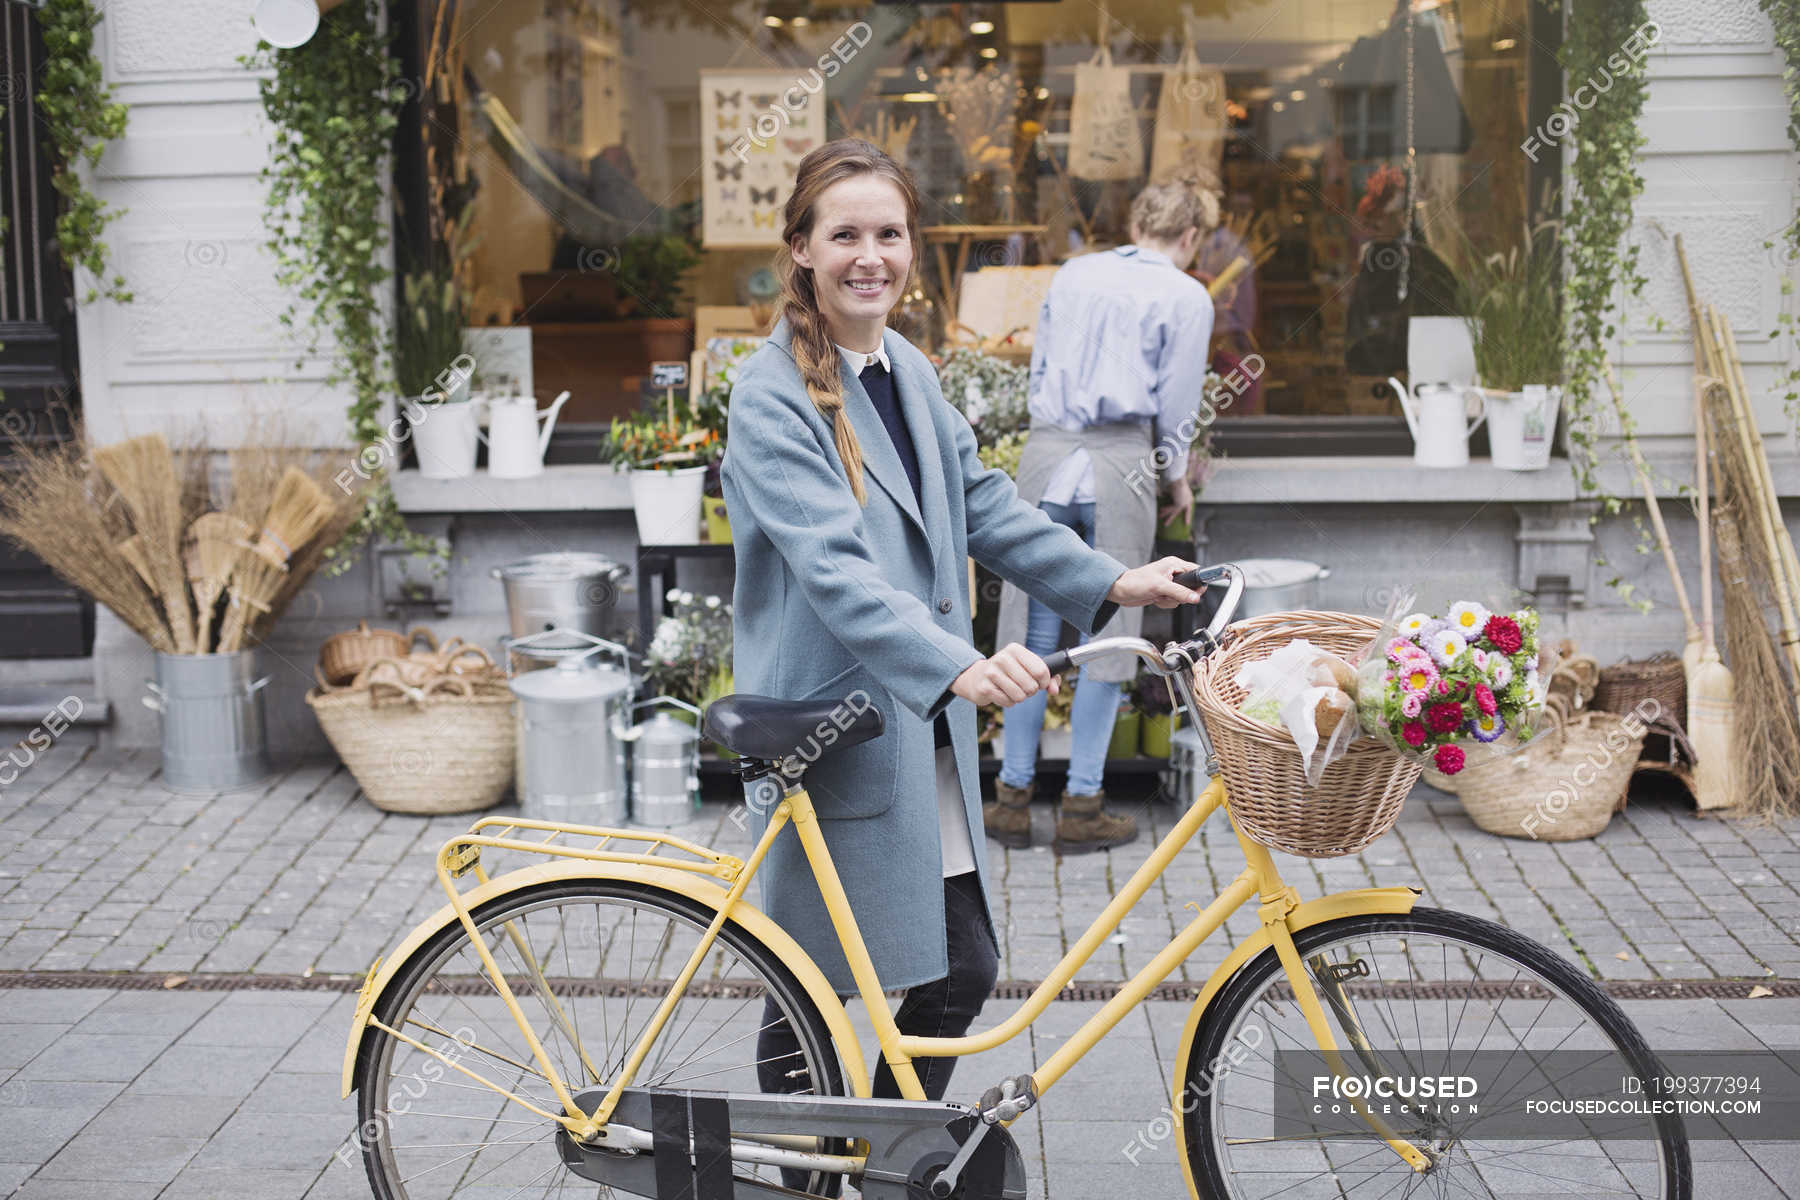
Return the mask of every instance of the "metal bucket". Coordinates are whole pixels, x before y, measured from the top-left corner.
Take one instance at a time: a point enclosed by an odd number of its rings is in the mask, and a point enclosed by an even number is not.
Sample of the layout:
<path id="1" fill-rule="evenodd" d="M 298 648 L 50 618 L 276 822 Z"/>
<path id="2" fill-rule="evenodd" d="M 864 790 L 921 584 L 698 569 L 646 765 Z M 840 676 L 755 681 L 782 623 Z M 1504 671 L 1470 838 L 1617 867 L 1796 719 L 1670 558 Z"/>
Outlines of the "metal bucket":
<path id="1" fill-rule="evenodd" d="M 254 650 L 231 653 L 196 655 L 156 653 L 156 678 L 145 682 L 151 693 L 142 703 L 161 714 L 162 744 L 162 785 L 170 791 L 204 793 L 233 790 L 255 785 L 270 775 L 262 689 L 271 681 L 269 675 L 256 680 Z"/>
<path id="2" fill-rule="evenodd" d="M 617 601 L 617 583 L 629 573 L 629 568 L 605 556 L 591 553 L 557 552 L 532 556 L 492 570 L 492 575 L 503 582 L 512 634 L 515 638 L 565 629 L 597 637 L 606 636 Z M 548 645 L 585 646 L 579 637 L 544 644 Z"/>
<path id="3" fill-rule="evenodd" d="M 1204 751 L 1198 730 L 1190 725 L 1185 725 L 1172 734 L 1169 766 L 1162 773 L 1161 782 L 1169 798 L 1181 809 L 1191 805 L 1210 780 L 1204 770 Z"/>
<path id="4" fill-rule="evenodd" d="M 503 639 L 510 664 L 513 652 L 529 652 L 543 642 L 583 638 L 589 643 L 586 653 L 562 651 L 552 667 L 512 675 L 508 684 L 518 698 L 515 785 L 523 817 L 568 824 L 617 826 L 626 820 L 628 800 L 624 743 L 633 681 L 628 671 L 602 662 L 601 653 L 615 652 L 621 664 L 627 661 L 624 647 L 563 629 L 521 639 Z"/>
<path id="5" fill-rule="evenodd" d="M 1234 560 L 1242 571 L 1245 583 L 1241 601 L 1234 615 L 1236 620 L 1298 610 L 1318 610 L 1321 606 L 1322 582 L 1330 576 L 1330 569 L 1305 560 L 1266 558 Z M 1210 620 L 1225 595 L 1225 588 L 1213 588 L 1201 597 L 1200 607 L 1203 623 Z"/>

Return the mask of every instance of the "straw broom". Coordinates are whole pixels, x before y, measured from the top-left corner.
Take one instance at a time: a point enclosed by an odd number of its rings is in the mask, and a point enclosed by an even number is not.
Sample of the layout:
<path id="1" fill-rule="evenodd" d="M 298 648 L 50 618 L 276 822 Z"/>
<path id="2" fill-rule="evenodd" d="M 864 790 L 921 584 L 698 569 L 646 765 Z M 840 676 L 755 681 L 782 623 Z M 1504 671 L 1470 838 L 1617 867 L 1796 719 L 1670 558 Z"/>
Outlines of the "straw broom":
<path id="1" fill-rule="evenodd" d="M 1721 464 L 1738 506 L 1742 533 L 1753 541 L 1755 552 L 1747 560 L 1754 577 L 1773 594 L 1780 623 L 1779 640 L 1788 668 L 1794 673 L 1787 689 L 1800 716 L 1800 634 L 1782 545 L 1792 548 L 1784 526 L 1778 534 L 1768 501 L 1772 491 L 1752 433 L 1754 419 L 1739 383 L 1728 333 L 1717 309 L 1706 306 L 1715 359 L 1725 383 L 1722 400 L 1713 410 L 1715 425 L 1720 425 L 1725 439 Z"/>
<path id="2" fill-rule="evenodd" d="M 197 645 L 203 654 L 212 650 L 211 628 L 218 599 L 225 589 L 241 549 L 248 545 L 252 530 L 246 523 L 228 513 L 208 512 L 195 519 L 189 530 L 192 547 L 192 560 L 189 571 L 197 612 L 195 632 Z"/>
<path id="3" fill-rule="evenodd" d="M 1748 439 L 1747 455 L 1756 471 L 1761 499 L 1766 507 L 1768 522 L 1776 553 L 1777 580 L 1785 588 L 1796 615 L 1795 625 L 1800 625 L 1800 564 L 1793 541 L 1786 528 L 1759 426 L 1750 407 L 1749 393 L 1733 331 L 1729 324 L 1720 320 L 1733 394 L 1740 423 L 1740 435 Z M 1791 637 L 1786 640 L 1790 665 L 1794 671 L 1796 685 L 1800 688 L 1800 638 Z"/>
<path id="4" fill-rule="evenodd" d="M 1721 581 L 1724 592 L 1727 642 L 1741 702 L 1732 750 L 1726 761 L 1733 763 L 1744 808 L 1760 816 L 1787 814 L 1797 808 L 1797 781 L 1792 765 L 1800 760 L 1800 722 L 1791 708 L 1775 699 L 1783 689 L 1779 661 L 1769 641 L 1749 562 L 1754 554 L 1741 533 L 1735 502 L 1722 504 L 1715 512 Z"/>
<path id="5" fill-rule="evenodd" d="M 165 437 L 153 433 L 92 450 L 94 464 L 124 499 L 142 543 L 144 555 L 157 583 L 156 590 L 163 605 L 178 653 L 193 653 L 193 621 L 180 554 L 182 487 L 176 476 L 173 457 Z"/>
<path id="6" fill-rule="evenodd" d="M 218 641 L 217 653 L 235 653 L 241 649 L 246 634 L 263 613 L 267 612 L 273 597 L 281 587 L 288 573 L 284 563 L 273 562 L 254 547 L 246 546 L 240 553 L 232 571 L 229 585 L 230 601 Z"/>
<path id="7" fill-rule="evenodd" d="M 1649 469 L 1633 439 L 1625 443 L 1644 495 L 1644 500 L 1685 621 L 1687 640 L 1683 660 L 1687 699 L 1687 733 L 1694 755 L 1692 791 L 1699 809 L 1726 808 L 1737 801 L 1732 786 L 1732 728 L 1733 678 L 1712 644 L 1711 568 L 1706 530 L 1706 480 L 1704 456 L 1700 459 L 1698 481 L 1701 498 L 1701 578 L 1704 627 L 1697 625 L 1653 486 Z M 1625 412 L 1617 377 L 1608 363 L 1605 374 L 1612 400 L 1624 426 Z M 1697 389 L 1696 412 L 1699 417 Z"/>
<path id="8" fill-rule="evenodd" d="M 317 483 L 298 467 L 290 465 L 284 470 L 254 545 L 255 551 L 271 563 L 283 565 L 330 521 L 335 507 Z"/>
<path id="9" fill-rule="evenodd" d="M 18 445 L 12 455 L 14 469 L 0 473 L 0 534 L 37 556 L 61 578 L 113 612 L 156 651 L 174 652 L 174 641 L 154 594 L 128 566 L 118 553 L 116 529 L 109 528 L 104 505 L 96 494 L 100 481 L 75 447 L 61 446 L 45 449 Z"/>

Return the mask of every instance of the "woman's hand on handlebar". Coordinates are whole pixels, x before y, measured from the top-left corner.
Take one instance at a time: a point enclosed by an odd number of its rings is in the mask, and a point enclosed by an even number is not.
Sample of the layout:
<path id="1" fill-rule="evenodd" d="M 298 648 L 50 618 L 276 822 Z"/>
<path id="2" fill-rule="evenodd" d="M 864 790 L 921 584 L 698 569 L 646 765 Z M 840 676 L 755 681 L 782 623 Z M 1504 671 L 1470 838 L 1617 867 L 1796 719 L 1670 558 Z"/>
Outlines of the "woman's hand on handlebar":
<path id="1" fill-rule="evenodd" d="M 1153 604 L 1164 609 L 1197 603 L 1204 587 L 1197 591 L 1175 582 L 1175 576 L 1197 569 L 1197 564 L 1176 556 L 1170 556 L 1123 573 L 1114 583 L 1106 598 L 1125 607 L 1139 607 Z"/>
<path id="2" fill-rule="evenodd" d="M 951 687 L 953 693 L 978 705 L 996 704 L 1006 708 L 1046 688 L 1054 695 L 1060 688 L 1060 680 L 1049 672 L 1041 658 L 1019 643 L 1010 643 L 990 657 L 972 665 L 956 678 Z"/>

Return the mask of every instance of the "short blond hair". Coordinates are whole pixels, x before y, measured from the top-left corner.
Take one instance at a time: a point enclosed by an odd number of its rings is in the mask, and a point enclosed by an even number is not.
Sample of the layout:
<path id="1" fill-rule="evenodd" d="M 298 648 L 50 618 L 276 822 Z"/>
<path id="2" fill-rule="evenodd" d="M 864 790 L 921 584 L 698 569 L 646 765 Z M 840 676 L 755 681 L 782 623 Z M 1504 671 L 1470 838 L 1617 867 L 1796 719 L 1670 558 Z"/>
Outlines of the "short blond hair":
<path id="1" fill-rule="evenodd" d="M 1172 181 L 1149 185 L 1135 197 L 1131 206 L 1129 220 L 1135 235 L 1166 242 L 1176 241 L 1188 228 L 1197 228 L 1204 233 L 1218 224 L 1219 208 L 1217 196 L 1186 181 Z"/>

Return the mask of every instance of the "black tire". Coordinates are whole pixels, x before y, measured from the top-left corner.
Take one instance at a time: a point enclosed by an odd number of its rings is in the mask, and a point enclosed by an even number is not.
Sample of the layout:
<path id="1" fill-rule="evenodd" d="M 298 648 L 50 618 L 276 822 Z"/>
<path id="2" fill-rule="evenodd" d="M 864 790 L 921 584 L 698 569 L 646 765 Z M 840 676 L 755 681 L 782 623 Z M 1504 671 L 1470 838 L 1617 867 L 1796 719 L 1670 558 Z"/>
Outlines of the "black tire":
<path id="1" fill-rule="evenodd" d="M 592 905 L 597 913 L 605 902 L 634 906 L 633 917 L 638 909 L 662 915 L 689 928 L 705 929 L 717 911 L 686 897 L 636 882 L 595 879 L 546 883 L 498 896 L 472 913 L 476 926 L 485 933 L 507 922 L 526 922 L 533 914 L 555 910 L 560 921 L 566 906 Z M 828 1095 L 845 1095 L 841 1068 L 827 1024 L 795 977 L 769 948 L 734 923 L 725 924 L 708 959 L 728 949 L 785 1012 L 796 1031 L 813 1082 L 812 1093 Z M 394 1052 L 399 1047 L 422 1059 L 428 1058 L 371 1023 L 364 1035 L 353 1078 L 358 1095 L 359 1140 L 374 1196 L 381 1200 L 420 1200 L 398 1177 L 384 1108 Z M 406 1030 L 404 1019 L 423 995 L 436 998 L 451 994 L 442 987 L 427 989 L 440 967 L 467 951 L 466 960 L 475 957 L 461 922 L 454 922 L 416 951 L 379 997 L 372 1015 L 390 1028 Z M 468 1089 L 504 1108 L 510 1123 L 525 1125 L 518 1117 L 541 1123 L 544 1139 L 552 1139 L 559 1126 L 451 1072 L 434 1060 L 427 1060 L 438 1069 L 432 1080 L 449 1079 L 452 1087 Z M 836 1196 L 841 1188 L 841 1176 L 815 1174 L 812 1191 Z M 486 1051 L 475 1051 L 476 1062 L 465 1064 L 491 1078 L 497 1077 L 491 1066 L 499 1060 Z M 668 1040 L 680 1041 L 682 1010 L 678 1008 L 653 1048 Z M 456 1041 L 439 1038 L 440 1048 L 455 1055 Z M 573 1010 L 575 993 L 557 1000 Z M 595 1184 L 582 1182 L 583 1194 L 591 1194 Z M 533 1018 L 538 1037 L 549 1040 Z M 602 960 L 611 952 L 611 944 L 599 954 Z M 827 1146 L 831 1152 L 846 1152 L 840 1147 Z M 552 960 L 545 971 L 554 978 Z M 579 1081 L 571 1079 L 568 1085 L 575 1091 Z M 440 1028 L 450 1025 L 448 1020 L 435 1022 Z M 645 999 L 645 1012 L 656 1000 Z M 630 1025 L 629 1007 L 623 1025 Z M 523 1045 L 514 1026 L 511 1033 Z M 451 1195 L 459 1185 L 450 1183 Z M 618 993 L 601 991 L 603 997 Z"/>
<path id="2" fill-rule="evenodd" d="M 1491 922 L 1458 913 L 1420 907 L 1405 915 L 1354 917 L 1326 922 L 1301 932 L 1294 938 L 1302 960 L 1332 945 L 1362 938 L 1445 939 L 1490 954 L 1531 975 L 1577 1008 L 1608 1038 L 1623 1060 L 1644 1077 L 1658 1074 L 1657 1060 L 1634 1024 L 1611 997 L 1573 964 L 1542 945 Z M 1187 1160 L 1200 1195 L 1208 1200 L 1235 1200 L 1246 1192 L 1234 1187 L 1221 1151 L 1217 1108 L 1232 1071 L 1209 1077 L 1208 1064 L 1236 1062 L 1228 1052 L 1251 1008 L 1263 1001 L 1266 990 L 1282 972 L 1279 960 L 1272 947 L 1258 954 L 1229 980 L 1210 1005 L 1180 1071 Z M 1692 1200 L 1691 1164 L 1685 1131 L 1678 1117 L 1660 1117 L 1655 1120 L 1661 1165 L 1659 1200 Z M 1361 1195 L 1360 1184 L 1340 1193 L 1336 1173 L 1326 1184 L 1332 1197 Z M 1311 1194 L 1291 1188 L 1278 1194 L 1296 1200 Z M 1196 1098 L 1189 1112 L 1189 1096 Z"/>

